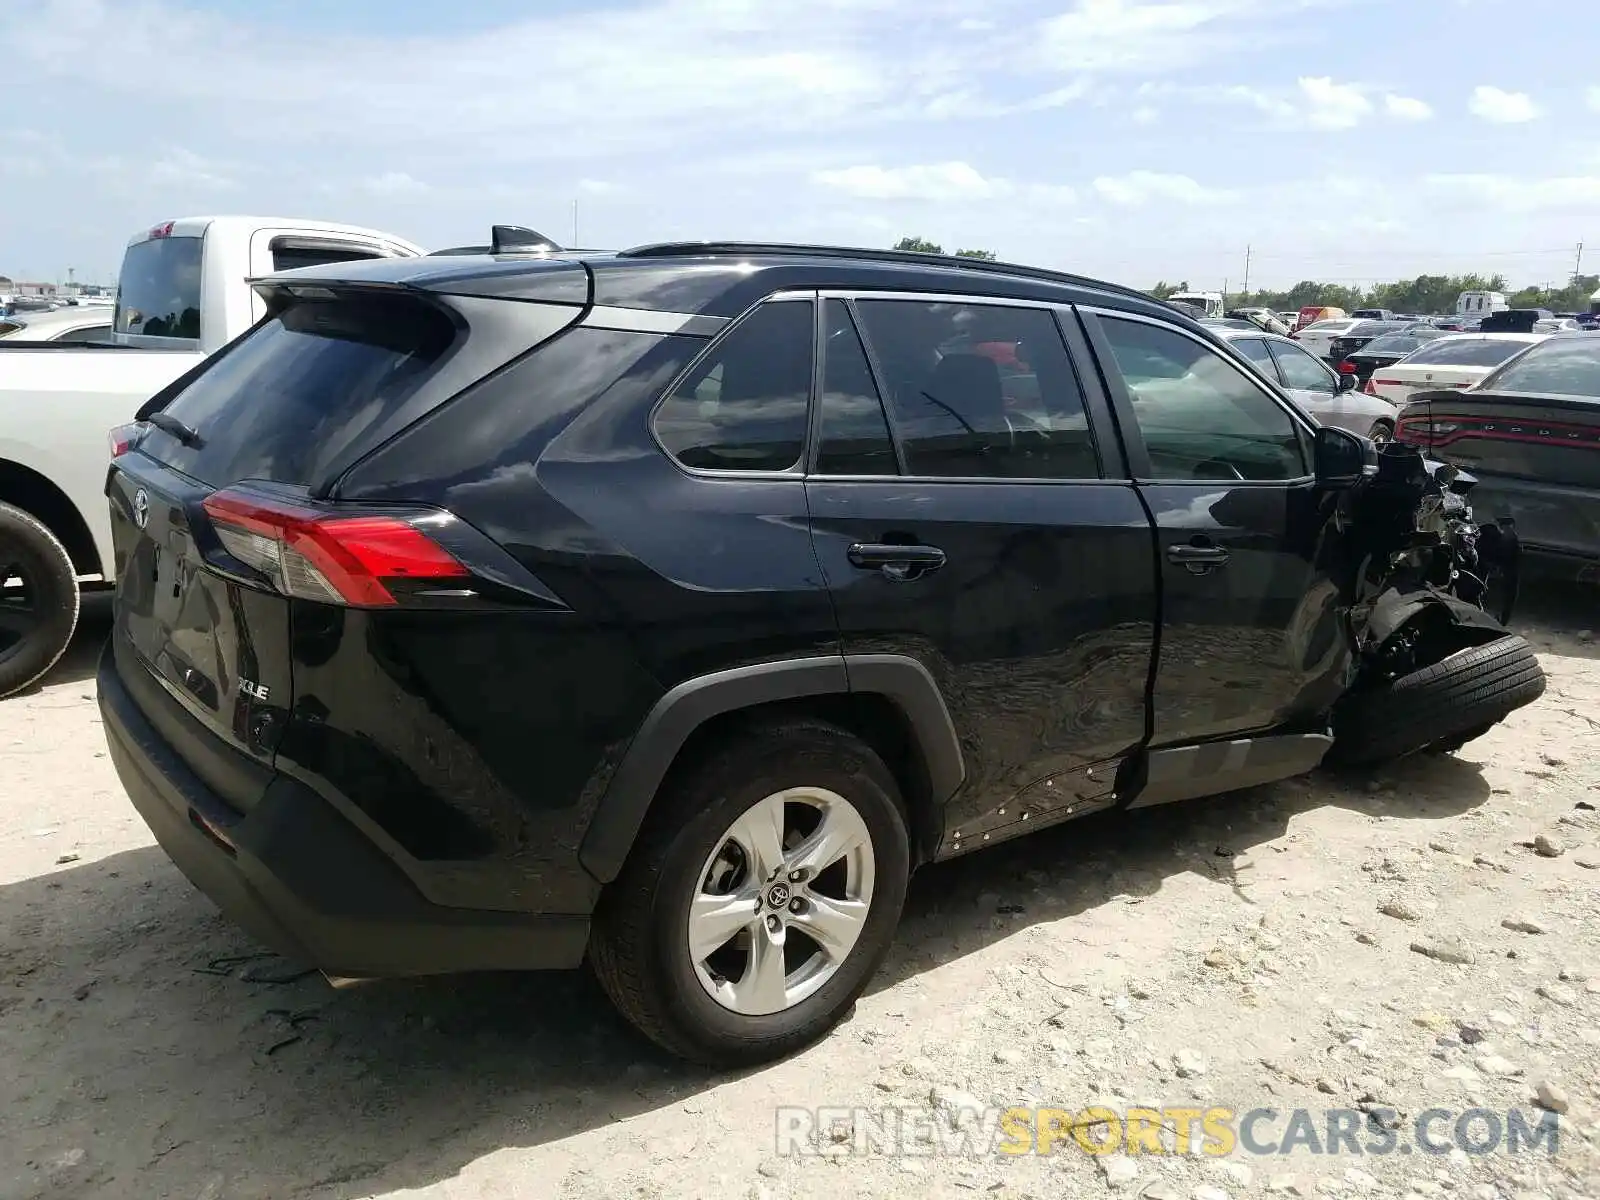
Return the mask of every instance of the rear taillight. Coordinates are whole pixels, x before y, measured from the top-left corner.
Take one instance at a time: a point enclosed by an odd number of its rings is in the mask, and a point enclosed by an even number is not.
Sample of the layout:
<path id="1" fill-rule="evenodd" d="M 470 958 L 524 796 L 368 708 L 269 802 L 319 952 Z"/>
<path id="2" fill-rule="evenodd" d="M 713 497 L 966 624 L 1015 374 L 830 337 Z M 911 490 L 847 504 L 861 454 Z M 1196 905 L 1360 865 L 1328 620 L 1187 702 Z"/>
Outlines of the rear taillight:
<path id="1" fill-rule="evenodd" d="M 143 422 L 134 422 L 115 427 L 109 431 L 108 436 L 110 455 L 113 459 L 134 448 L 146 433 L 148 426 Z"/>
<path id="2" fill-rule="evenodd" d="M 265 576 L 279 592 L 296 598 L 356 607 L 386 607 L 400 603 L 393 585 L 462 579 L 470 575 L 466 567 L 409 521 L 390 515 L 336 515 L 287 502 L 226 489 L 210 496 L 203 503 L 224 548 L 237 560 Z"/>
<path id="3" fill-rule="evenodd" d="M 1409 441 L 1430 441 L 1435 438 L 1454 433 L 1462 427 L 1458 422 L 1423 418 L 1402 418 L 1398 423 L 1395 435 L 1398 440 Z"/>
<path id="4" fill-rule="evenodd" d="M 1378 396 L 1380 395 L 1375 386 L 1374 377 L 1369 377 L 1362 389 L 1364 394 L 1372 396 Z"/>
<path id="5" fill-rule="evenodd" d="M 1349 360 L 1343 360 L 1337 363 L 1337 371 L 1342 374 L 1357 374 L 1357 368 L 1355 364 Z"/>

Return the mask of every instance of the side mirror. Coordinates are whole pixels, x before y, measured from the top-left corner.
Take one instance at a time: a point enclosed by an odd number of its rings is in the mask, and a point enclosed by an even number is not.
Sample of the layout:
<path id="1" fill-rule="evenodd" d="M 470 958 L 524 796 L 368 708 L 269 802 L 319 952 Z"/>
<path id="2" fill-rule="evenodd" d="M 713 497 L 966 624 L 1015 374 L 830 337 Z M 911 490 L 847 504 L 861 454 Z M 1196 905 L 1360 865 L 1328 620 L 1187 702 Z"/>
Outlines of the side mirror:
<path id="1" fill-rule="evenodd" d="M 1315 477 L 1319 486 L 1330 489 L 1346 489 L 1356 486 L 1371 473 L 1375 473 L 1378 464 L 1376 447 L 1370 440 L 1336 427 L 1322 426 L 1316 430 L 1314 445 L 1314 460 Z"/>
<path id="2" fill-rule="evenodd" d="M 1339 373 L 1336 391 L 1339 393 L 1355 390 L 1359 381 L 1357 376 L 1353 373 Z"/>

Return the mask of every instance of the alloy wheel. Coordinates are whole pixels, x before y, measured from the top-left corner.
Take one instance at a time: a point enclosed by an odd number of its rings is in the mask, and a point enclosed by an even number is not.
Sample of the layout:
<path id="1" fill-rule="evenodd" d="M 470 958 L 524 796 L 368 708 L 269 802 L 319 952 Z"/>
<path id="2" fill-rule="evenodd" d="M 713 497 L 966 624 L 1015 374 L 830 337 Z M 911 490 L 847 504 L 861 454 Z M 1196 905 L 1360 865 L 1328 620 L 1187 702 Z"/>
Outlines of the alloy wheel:
<path id="1" fill-rule="evenodd" d="M 870 833 L 859 811 L 843 796 L 823 788 L 795 787 L 770 795 L 744 812 L 724 833 L 704 863 L 689 911 L 687 947 L 699 982 L 718 1005 L 745 1016 L 770 1015 L 796 1006 L 826 984 L 848 957 L 861 934 L 871 908 L 876 861 Z"/>
<path id="2" fill-rule="evenodd" d="M 32 576 L 25 563 L 7 551 L 7 547 L 0 545 L 0 661 L 16 652 L 38 628 L 41 618 L 38 606 L 39 583 Z"/>

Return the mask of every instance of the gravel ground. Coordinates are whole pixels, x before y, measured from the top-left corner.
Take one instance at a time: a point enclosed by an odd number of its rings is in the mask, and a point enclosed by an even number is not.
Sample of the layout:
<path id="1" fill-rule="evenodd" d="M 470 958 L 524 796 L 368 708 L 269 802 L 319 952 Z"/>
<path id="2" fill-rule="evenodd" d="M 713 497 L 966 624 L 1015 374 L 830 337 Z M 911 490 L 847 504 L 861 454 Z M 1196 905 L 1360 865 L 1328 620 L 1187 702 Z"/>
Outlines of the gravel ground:
<path id="1" fill-rule="evenodd" d="M 1518 623 L 1539 645 L 1551 683 L 1545 698 L 1453 757 L 1414 761 L 1361 780 L 1323 774 L 1127 819 L 1090 818 L 919 875 L 895 952 L 852 1018 L 824 1043 L 789 1061 L 738 1077 L 714 1077 L 663 1059 L 624 1027 L 583 975 L 388 983 L 340 992 L 255 949 L 171 868 L 125 800 L 103 749 L 91 674 L 105 615 L 90 615 L 78 646 L 42 689 L 0 704 L 0 1105 L 0 1197 L 534 1197 L 1143 1196 L 1203 1200 L 1260 1195 L 1600 1196 L 1600 939 L 1594 919 L 1600 852 L 1600 650 L 1586 629 L 1600 611 L 1593 590 L 1532 596 Z M 1354 1110 L 1355 1141 L 1318 1155 L 1303 1135 L 1291 1154 L 1089 1154 L 1067 1135 L 1052 1155 L 997 1153 L 978 1107 L 1276 1109 L 1255 1131 L 1267 1143 L 1297 1128 L 1324 1142 L 1330 1110 Z M 1455 1115 L 1472 1107 L 1543 1120 L 1540 1104 L 1559 1111 L 1556 1148 L 1408 1154 L 1418 1113 L 1446 1109 L 1430 1132 L 1448 1148 Z M 840 1107 L 810 1139 L 778 1139 L 780 1106 Z M 1397 1122 L 1395 1152 L 1353 1154 Z M 1111 1126 L 1083 1124 L 1076 1134 L 1093 1144 Z"/>

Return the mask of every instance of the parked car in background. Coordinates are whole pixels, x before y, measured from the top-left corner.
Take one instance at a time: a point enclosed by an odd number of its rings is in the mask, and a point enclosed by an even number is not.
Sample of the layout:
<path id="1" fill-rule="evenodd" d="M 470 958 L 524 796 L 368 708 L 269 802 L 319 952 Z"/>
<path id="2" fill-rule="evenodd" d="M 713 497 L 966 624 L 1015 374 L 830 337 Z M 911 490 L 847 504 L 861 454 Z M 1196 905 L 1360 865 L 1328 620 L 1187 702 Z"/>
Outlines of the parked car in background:
<path id="1" fill-rule="evenodd" d="M 1287 312 L 1280 312 L 1276 314 L 1279 318 L 1292 333 L 1298 327 L 1300 320 L 1300 314 L 1295 311 L 1289 311 Z"/>
<path id="2" fill-rule="evenodd" d="M 1388 402 L 1359 392 L 1354 376 L 1341 376 L 1290 338 L 1258 331 L 1218 330 L 1219 336 L 1247 359 L 1270 380 L 1282 387 L 1317 424 L 1337 426 L 1380 443 L 1390 440 L 1394 429 L 1394 408 Z"/>
<path id="3" fill-rule="evenodd" d="M 1363 320 L 1353 324 L 1328 342 L 1328 348 L 1324 356 L 1336 370 L 1349 373 L 1343 365 L 1347 359 L 1375 338 L 1410 328 L 1407 324 L 1396 321 Z"/>
<path id="4" fill-rule="evenodd" d="M 1225 306 L 1225 298 L 1219 292 L 1180 292 L 1169 295 L 1168 300 L 1199 311 L 1200 315 L 1211 317 L 1223 317 Z"/>
<path id="5" fill-rule="evenodd" d="M 1441 316 L 1429 318 L 1427 322 L 1437 329 L 1448 332 L 1458 332 L 1464 330 L 1464 321 L 1458 316 Z"/>
<path id="6" fill-rule="evenodd" d="M 116 308 L 77 307 L 27 318 L 26 330 L 54 320 L 110 322 L 110 341 L 94 344 L 0 338 L 0 541 L 21 548 L 3 557 L 31 599 L 30 607 L 10 613 L 11 627 L 0 627 L 0 698 L 13 693 L 46 672 L 70 642 L 79 612 L 79 588 L 109 585 L 114 572 L 112 529 L 104 498 L 109 432 L 132 421 L 137 408 L 250 328 L 267 310 L 248 282 L 252 277 L 318 263 L 421 254 L 419 247 L 376 231 L 326 223 L 247 217 L 204 217 L 165 222 L 130 238 L 122 263 Z"/>
<path id="7" fill-rule="evenodd" d="M 670 1053 L 724 1067 L 792 1054 L 844 1020 L 892 947 L 912 870 L 1096 812 L 1124 814 L 1298 775 L 1334 754 L 1353 764 L 1460 747 L 1545 691 L 1537 655 L 1483 609 L 1470 509 L 1448 497 L 1414 451 L 1377 455 L 1364 439 L 1316 424 L 1201 326 L 1132 289 L 1029 267 L 826 247 L 677 243 L 603 254 L 510 254 L 342 263 L 258 281 L 269 315 L 224 354 L 152 401 L 104 479 L 120 562 L 112 622 L 96 683 L 110 762 L 161 847 L 226 913 L 267 944 L 340 980 L 588 965 L 621 1014 Z M 159 922 L 141 933 L 185 954 L 187 931 Z"/>
<path id="8" fill-rule="evenodd" d="M 1278 318 L 1277 314 L 1269 309 L 1256 307 L 1230 310 L 1224 314 L 1226 318 L 1243 320 L 1267 332 L 1287 337 L 1292 331 Z"/>
<path id="9" fill-rule="evenodd" d="M 1548 319 L 1539 319 L 1534 322 L 1532 332 L 1542 334 L 1550 334 L 1568 332 L 1582 332 L 1585 328 L 1574 318 L 1553 317 Z"/>
<path id="10" fill-rule="evenodd" d="M 1368 340 L 1336 361 L 1335 369 L 1342 373 L 1355 375 L 1359 386 L 1365 388 L 1375 368 L 1392 364 L 1412 353 L 1421 346 L 1444 336 L 1442 331 L 1423 325 L 1413 325 L 1379 335 Z M 1335 340 L 1335 353 L 1343 352 L 1339 340 Z"/>
<path id="11" fill-rule="evenodd" d="M 1502 292 L 1480 291 L 1463 291 L 1458 297 L 1455 314 L 1464 318 L 1481 318 L 1491 313 L 1506 310 L 1509 306 L 1507 298 Z"/>
<path id="12" fill-rule="evenodd" d="M 1365 308 L 1354 310 L 1349 314 L 1353 318 L 1389 322 L 1401 319 L 1400 315 L 1390 310 L 1379 308 Z"/>
<path id="13" fill-rule="evenodd" d="M 18 314 L 0 319 L 0 337 L 9 347 L 28 343 L 51 343 L 98 344 L 111 342 L 112 310 L 108 307 L 72 307 L 48 312 Z"/>
<path id="14" fill-rule="evenodd" d="M 1333 341 L 1363 323 L 1349 318 L 1339 318 L 1318 321 L 1297 330 L 1293 336 L 1296 341 L 1317 357 L 1326 360 L 1331 360 Z"/>
<path id="15" fill-rule="evenodd" d="M 1472 387 L 1513 356 L 1544 340 L 1544 335 L 1524 334 L 1466 334 L 1446 334 L 1425 345 L 1391 365 L 1374 372 L 1366 387 L 1368 393 L 1380 396 L 1398 406 L 1404 404 L 1415 392 L 1446 388 L 1457 389 Z"/>
<path id="16" fill-rule="evenodd" d="M 1512 518 L 1524 549 L 1591 579 L 1600 573 L 1600 338 L 1583 332 L 1546 338 L 1499 366 L 1471 389 L 1416 393 L 1400 413 L 1397 435 L 1477 477 L 1471 500 L 1478 519 Z"/>
<path id="17" fill-rule="evenodd" d="M 1348 314 L 1342 309 L 1330 306 L 1311 305 L 1301 307 L 1296 327 L 1296 332 L 1304 330 L 1310 326 L 1321 321 L 1346 319 Z"/>

